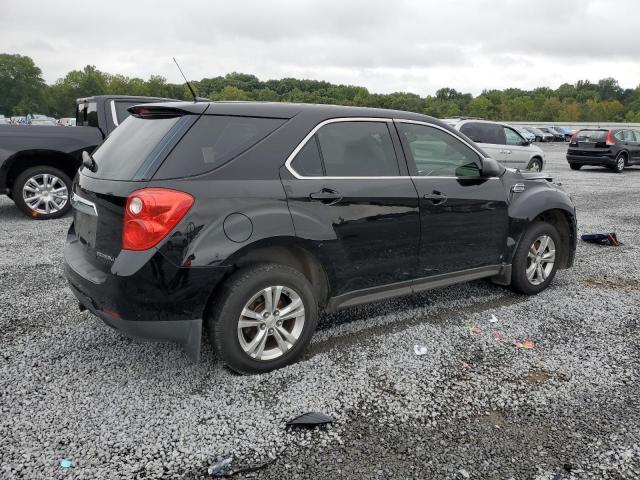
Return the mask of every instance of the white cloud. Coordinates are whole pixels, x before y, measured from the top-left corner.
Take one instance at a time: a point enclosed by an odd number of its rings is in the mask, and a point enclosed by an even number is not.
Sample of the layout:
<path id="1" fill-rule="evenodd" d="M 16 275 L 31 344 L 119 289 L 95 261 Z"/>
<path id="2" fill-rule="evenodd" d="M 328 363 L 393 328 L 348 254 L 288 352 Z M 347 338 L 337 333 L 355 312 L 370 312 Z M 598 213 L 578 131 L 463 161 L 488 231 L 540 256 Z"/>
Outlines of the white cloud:
<path id="1" fill-rule="evenodd" d="M 602 26 L 612 9 L 632 26 L 640 21 L 640 1 L 620 0 L 613 5 L 603 0 L 528 1 L 504 0 L 400 0 L 390 1 L 364 0 L 215 1 L 203 0 L 168 1 L 136 0 L 86 1 L 1 0 L 0 46 L 4 52 L 30 55 L 42 69 L 46 80 L 51 82 L 70 71 L 91 63 L 103 71 L 143 77 L 158 73 L 177 83 L 181 79 L 170 57 L 177 56 L 190 78 L 212 77 L 234 71 L 252 73 L 263 79 L 291 76 L 367 86 L 373 92 L 411 91 L 425 96 L 444 86 L 476 94 L 485 89 L 515 87 L 527 89 L 542 86 L 556 87 L 562 83 L 613 76 L 625 87 L 636 87 L 640 78 L 640 63 L 636 58 L 635 28 L 620 28 L 608 36 Z"/>

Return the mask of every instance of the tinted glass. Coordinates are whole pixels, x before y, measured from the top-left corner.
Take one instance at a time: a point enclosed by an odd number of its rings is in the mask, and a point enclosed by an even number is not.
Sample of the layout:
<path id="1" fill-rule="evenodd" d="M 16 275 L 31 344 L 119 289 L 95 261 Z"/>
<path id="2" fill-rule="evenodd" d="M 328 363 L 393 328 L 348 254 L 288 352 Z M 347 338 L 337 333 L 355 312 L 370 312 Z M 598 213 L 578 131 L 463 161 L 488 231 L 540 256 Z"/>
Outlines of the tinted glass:
<path id="1" fill-rule="evenodd" d="M 586 141 L 597 142 L 602 141 L 606 138 L 608 131 L 606 130 L 590 130 L 586 129 L 578 132 L 577 137 L 578 141 Z"/>
<path id="2" fill-rule="evenodd" d="M 91 126 L 98 127 L 97 108 L 97 104 L 93 102 L 79 104 L 76 114 L 76 122 L 77 126 Z"/>
<path id="3" fill-rule="evenodd" d="M 462 142 L 451 135 L 438 129 L 422 125 L 400 123 L 398 127 L 403 139 L 408 145 L 415 164 L 418 176 L 478 176 L 480 172 L 478 167 L 479 157 L 474 151 Z"/>
<path id="4" fill-rule="evenodd" d="M 143 119 L 129 116 L 119 127 L 115 129 L 93 155 L 95 161 L 98 167 L 96 172 L 92 172 L 85 168 L 82 169 L 83 174 L 96 178 L 116 180 L 132 180 L 135 174 L 162 139 L 175 127 L 181 117 L 158 119 Z"/>
<path id="5" fill-rule="evenodd" d="M 309 177 L 322 176 L 324 175 L 322 162 L 316 137 L 314 135 L 304 146 L 296 156 L 291 165 L 294 170 L 300 175 Z"/>
<path id="6" fill-rule="evenodd" d="M 635 139 L 634 141 L 636 142 L 640 142 L 640 131 L 636 130 L 633 131 L 633 132 Z"/>
<path id="7" fill-rule="evenodd" d="M 525 141 L 517 132 L 510 128 L 504 126 L 504 132 L 506 140 L 506 144 L 508 145 L 521 146 Z"/>
<path id="8" fill-rule="evenodd" d="M 317 136 L 321 150 L 327 176 L 396 176 L 400 174 L 390 134 L 386 123 L 378 122 L 340 122 L 326 125 L 318 131 Z"/>
<path id="9" fill-rule="evenodd" d="M 472 123 L 465 123 L 460 129 L 460 131 L 476 142 L 490 144 L 506 144 L 506 141 L 503 127 L 501 125 L 488 123 Z"/>
<path id="10" fill-rule="evenodd" d="M 283 124 L 285 120 L 279 119 L 250 117 L 218 116 L 205 115 L 200 118 L 168 156 L 154 176 L 155 179 L 163 179 L 187 177 L 205 173 L 221 166 L 253 146 Z"/>
<path id="11" fill-rule="evenodd" d="M 115 104 L 116 115 L 118 124 L 122 123 L 130 114 L 127 109 L 140 103 L 138 102 L 128 102 L 116 101 Z"/>

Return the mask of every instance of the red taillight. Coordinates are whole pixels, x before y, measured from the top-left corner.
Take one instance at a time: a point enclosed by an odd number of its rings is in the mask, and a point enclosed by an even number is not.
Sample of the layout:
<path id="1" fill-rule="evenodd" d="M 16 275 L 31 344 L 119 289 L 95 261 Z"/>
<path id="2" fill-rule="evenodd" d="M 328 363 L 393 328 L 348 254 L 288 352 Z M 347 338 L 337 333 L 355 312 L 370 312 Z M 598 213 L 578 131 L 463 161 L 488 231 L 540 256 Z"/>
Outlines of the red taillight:
<path id="1" fill-rule="evenodd" d="M 608 130 L 608 132 L 606 138 L 606 145 L 611 146 L 615 145 L 616 143 L 612 133 L 612 130 Z"/>
<path id="2" fill-rule="evenodd" d="M 177 225 L 194 203 L 193 197 L 187 193 L 163 188 L 146 188 L 132 192 L 126 201 L 122 239 L 122 248 L 128 250 L 146 250 L 156 245 Z"/>
<path id="3" fill-rule="evenodd" d="M 577 132 L 573 134 L 570 139 L 570 143 L 572 144 L 577 143 Z"/>

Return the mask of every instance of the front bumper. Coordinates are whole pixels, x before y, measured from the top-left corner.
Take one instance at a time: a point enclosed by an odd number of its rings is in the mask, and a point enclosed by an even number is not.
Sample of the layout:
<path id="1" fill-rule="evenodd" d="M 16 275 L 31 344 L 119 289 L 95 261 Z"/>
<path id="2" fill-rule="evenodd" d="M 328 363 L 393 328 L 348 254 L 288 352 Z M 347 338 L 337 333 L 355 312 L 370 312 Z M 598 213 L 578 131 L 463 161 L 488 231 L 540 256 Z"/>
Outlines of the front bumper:
<path id="1" fill-rule="evenodd" d="M 96 267 L 87 257 L 85 248 L 70 234 L 64 249 L 65 263 L 65 274 L 71 290 L 81 305 L 100 318 L 108 325 L 130 336 L 176 342 L 182 345 L 191 359 L 199 359 L 203 315 L 210 295 L 223 278 L 228 269 L 224 267 L 177 267 L 166 260 L 158 251 L 139 269 L 130 275 L 117 275 Z"/>

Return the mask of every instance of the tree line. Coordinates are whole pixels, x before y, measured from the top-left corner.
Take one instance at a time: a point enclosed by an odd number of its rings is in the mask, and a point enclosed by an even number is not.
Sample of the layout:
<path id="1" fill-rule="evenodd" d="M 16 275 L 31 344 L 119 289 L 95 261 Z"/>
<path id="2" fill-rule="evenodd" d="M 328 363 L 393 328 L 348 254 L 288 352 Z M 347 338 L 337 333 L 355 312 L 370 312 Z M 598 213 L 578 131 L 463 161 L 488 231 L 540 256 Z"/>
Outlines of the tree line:
<path id="1" fill-rule="evenodd" d="M 245 100 L 335 104 L 396 109 L 421 113 L 441 118 L 461 116 L 480 117 L 494 120 L 568 122 L 640 122 L 640 85 L 634 89 L 623 89 L 615 78 L 605 78 L 593 83 L 588 80 L 581 80 L 573 84 L 566 83 L 555 89 L 544 87 L 528 90 L 511 88 L 503 90 L 486 90 L 477 96 L 450 88 L 441 88 L 432 95 L 422 96 L 405 92 L 386 94 L 371 93 L 364 87 L 334 84 L 324 81 L 290 78 L 262 81 L 254 75 L 235 72 L 191 82 L 198 95 L 213 100 Z M 138 95 L 190 100 L 191 96 L 185 84 L 168 83 L 164 77 L 153 74 L 148 80 L 103 72 L 91 65 L 70 72 L 49 86 L 43 79 L 41 70 L 30 57 L 13 54 L 0 54 L 0 113 L 6 116 L 42 113 L 56 117 L 75 116 L 75 98 L 104 94 Z"/>

